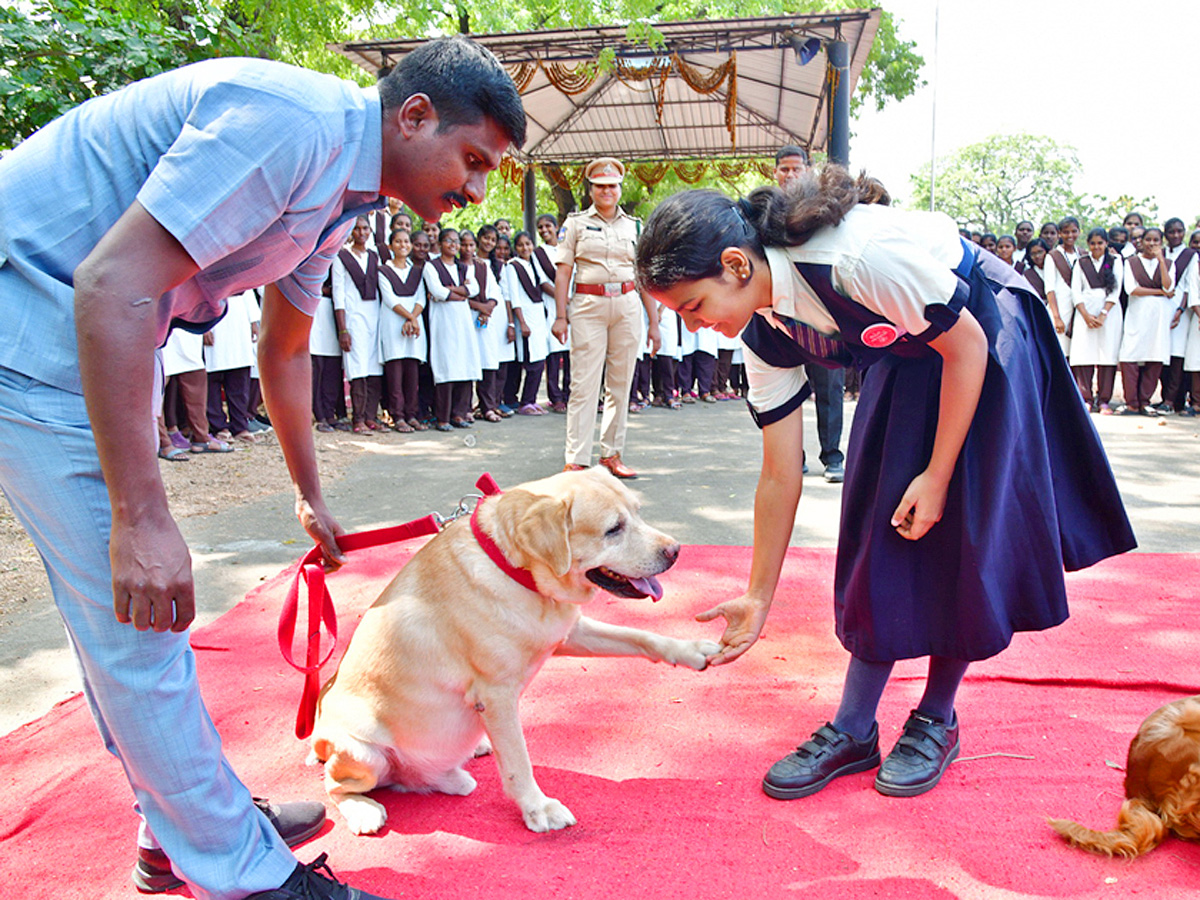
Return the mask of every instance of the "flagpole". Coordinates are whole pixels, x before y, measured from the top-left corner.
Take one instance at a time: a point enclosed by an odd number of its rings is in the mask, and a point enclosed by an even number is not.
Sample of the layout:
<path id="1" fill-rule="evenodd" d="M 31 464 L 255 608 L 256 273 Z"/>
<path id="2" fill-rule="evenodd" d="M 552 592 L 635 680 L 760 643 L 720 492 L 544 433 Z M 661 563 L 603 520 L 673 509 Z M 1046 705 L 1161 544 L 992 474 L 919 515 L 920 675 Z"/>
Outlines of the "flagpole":
<path id="1" fill-rule="evenodd" d="M 935 211 L 936 185 L 936 114 L 937 100 L 938 68 L 940 0 L 935 3 L 934 63 L 932 81 L 933 96 L 931 122 L 930 181 L 930 211 Z"/>

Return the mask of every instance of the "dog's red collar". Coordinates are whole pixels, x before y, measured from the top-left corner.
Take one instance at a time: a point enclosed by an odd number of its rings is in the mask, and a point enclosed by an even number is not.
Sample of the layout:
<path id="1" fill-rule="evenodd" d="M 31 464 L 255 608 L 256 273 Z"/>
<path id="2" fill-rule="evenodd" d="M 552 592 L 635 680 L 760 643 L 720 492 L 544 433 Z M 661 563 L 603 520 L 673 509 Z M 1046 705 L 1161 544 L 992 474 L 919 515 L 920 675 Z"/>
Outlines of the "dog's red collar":
<path id="1" fill-rule="evenodd" d="M 528 569 L 519 568 L 511 564 L 490 536 L 485 533 L 478 522 L 479 511 L 485 501 L 481 499 L 476 505 L 470 519 L 470 526 L 474 537 L 492 562 L 512 579 L 530 591 L 538 591 L 531 573 Z M 486 473 L 477 483 L 485 498 L 501 492 L 495 481 Z"/>

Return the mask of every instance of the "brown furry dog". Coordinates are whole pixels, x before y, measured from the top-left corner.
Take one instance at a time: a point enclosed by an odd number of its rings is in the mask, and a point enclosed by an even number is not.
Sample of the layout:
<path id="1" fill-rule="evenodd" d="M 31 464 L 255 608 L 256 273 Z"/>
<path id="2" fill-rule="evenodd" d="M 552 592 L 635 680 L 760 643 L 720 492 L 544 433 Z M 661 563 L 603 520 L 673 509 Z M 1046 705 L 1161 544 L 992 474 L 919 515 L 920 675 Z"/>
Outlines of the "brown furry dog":
<path id="1" fill-rule="evenodd" d="M 1129 748 L 1125 780 L 1125 800 L 1120 809 L 1116 831 L 1097 832 L 1067 820 L 1048 820 L 1055 830 L 1074 846 L 1099 854 L 1134 858 L 1156 847 L 1170 831 L 1185 839 L 1200 839 L 1200 695 L 1175 701 L 1158 709 L 1143 722 Z"/>

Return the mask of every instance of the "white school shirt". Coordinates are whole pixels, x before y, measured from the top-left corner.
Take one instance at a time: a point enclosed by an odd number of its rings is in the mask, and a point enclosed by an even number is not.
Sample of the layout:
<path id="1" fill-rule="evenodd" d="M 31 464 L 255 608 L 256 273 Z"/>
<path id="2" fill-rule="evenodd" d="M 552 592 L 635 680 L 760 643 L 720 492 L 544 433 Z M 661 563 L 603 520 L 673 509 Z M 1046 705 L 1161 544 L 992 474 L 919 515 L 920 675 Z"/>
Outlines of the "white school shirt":
<path id="1" fill-rule="evenodd" d="M 161 351 L 164 378 L 205 368 L 203 356 L 203 344 L 202 335 L 189 332 L 183 329 L 178 328 L 172 330 Z"/>
<path id="2" fill-rule="evenodd" d="M 251 327 L 261 319 L 256 296 L 252 289 L 227 299 L 227 313 L 211 330 L 213 344 L 203 346 L 205 365 L 208 372 L 216 372 L 247 368 L 253 365 L 255 360 L 255 344 Z"/>
<path id="3" fill-rule="evenodd" d="M 1186 327 L 1187 336 L 1184 357 L 1184 369 L 1187 373 L 1200 371 L 1200 266 L 1194 264 L 1188 266 L 1184 274 L 1184 280 L 1177 288 L 1176 298 L 1181 296 L 1180 291 L 1187 294 L 1188 310 L 1181 319 L 1180 328 Z"/>
<path id="4" fill-rule="evenodd" d="M 427 296 L 430 300 L 429 315 L 430 340 L 429 359 L 435 384 L 448 382 L 477 381 L 483 376 L 478 341 L 475 335 L 475 313 L 466 301 L 449 301 L 449 288 L 443 285 L 432 258 L 424 267 L 423 278 Z M 467 265 L 464 283 L 469 296 L 475 296 L 479 290 L 472 267 Z M 454 284 L 459 285 L 457 261 L 445 265 Z"/>
<path id="5" fill-rule="evenodd" d="M 378 300 L 364 301 L 340 256 L 335 257 L 331 269 L 333 308 L 344 311 L 346 327 L 351 339 L 351 350 L 342 354 L 346 379 L 358 379 L 382 374 L 383 370 L 379 352 L 379 322 L 380 304 Z M 368 247 L 362 254 L 349 250 L 365 273 L 369 258 L 377 255 Z"/>
<path id="6" fill-rule="evenodd" d="M 697 333 L 689 330 L 686 326 L 681 323 L 679 340 L 680 346 L 680 355 L 682 359 L 695 353 L 697 349 Z"/>
<path id="7" fill-rule="evenodd" d="M 1103 326 L 1098 329 L 1089 328 L 1077 309 L 1073 314 L 1073 324 L 1069 358 L 1071 366 L 1094 365 L 1114 366 L 1118 363 L 1120 346 L 1123 334 L 1123 316 L 1120 299 L 1124 265 L 1122 259 L 1113 259 L 1114 287 L 1109 290 L 1091 287 L 1079 263 L 1073 268 L 1071 293 L 1076 304 L 1082 303 L 1090 315 L 1098 317 L 1108 303 L 1114 304 L 1105 317 Z"/>
<path id="8" fill-rule="evenodd" d="M 311 356 L 340 357 L 342 353 L 338 339 L 338 333 L 332 298 L 322 295 L 315 310 L 309 336 L 309 351 Z"/>
<path id="9" fill-rule="evenodd" d="M 569 352 L 571 348 L 569 323 L 565 341 L 561 343 L 553 335 L 550 331 L 557 316 L 556 304 L 552 290 L 543 303 L 547 322 L 548 344 L 548 353 Z M 552 271 L 547 272 L 542 269 L 535 256 L 535 266 L 553 286 L 557 275 L 556 269 L 557 245 L 542 244 L 541 246 L 546 252 Z M 574 271 L 573 268 L 568 287 L 568 299 L 574 296 Z"/>
<path id="10" fill-rule="evenodd" d="M 1184 357 L 1186 350 L 1188 327 L 1192 314 L 1190 308 L 1185 308 L 1176 327 L 1171 330 L 1171 357 Z M 1176 310 L 1183 306 L 1190 306 L 1190 300 L 1185 304 L 1183 294 L 1190 279 L 1190 273 L 1194 272 L 1200 263 L 1200 252 L 1192 256 L 1184 272 L 1176 278 L 1176 288 L 1174 298 Z M 1164 250 L 1164 254 L 1171 267 L 1172 275 L 1177 276 L 1174 264 L 1176 259 L 1186 247 L 1186 243 L 1182 243 L 1178 248 Z"/>
<path id="11" fill-rule="evenodd" d="M 1177 299 L 1154 295 L 1134 295 L 1133 290 L 1140 287 L 1134 275 L 1131 261 L 1125 267 L 1124 286 L 1128 296 L 1128 307 L 1125 314 L 1124 331 L 1119 353 L 1120 362 L 1140 363 L 1153 362 L 1169 363 L 1171 350 L 1170 322 L 1176 307 Z M 1139 254 L 1138 258 L 1152 281 L 1159 285 L 1157 260 L 1150 260 Z"/>
<path id="12" fill-rule="evenodd" d="M 389 280 L 381 273 L 385 265 L 398 275 L 401 281 L 406 281 L 412 271 L 413 265 L 406 259 L 402 267 L 395 267 L 388 263 L 381 264 L 378 279 L 380 301 L 379 340 L 381 362 L 409 358 L 424 362 L 426 358 L 426 337 L 423 331 L 424 326 L 417 317 L 422 331 L 417 336 L 405 335 L 402 330 L 408 319 L 394 311 L 400 308 L 411 314 L 418 304 L 423 307 L 427 303 L 423 278 L 419 282 L 413 295 L 405 297 L 396 295 Z"/>
<path id="13" fill-rule="evenodd" d="M 720 334 L 711 328 L 707 327 L 698 330 L 696 334 L 697 342 L 697 350 L 714 357 L 718 356 Z"/>
<path id="14" fill-rule="evenodd" d="M 1045 292 L 1048 304 L 1051 291 L 1055 293 L 1055 305 L 1059 316 L 1065 325 L 1070 325 L 1074 314 L 1074 302 L 1071 295 L 1071 282 L 1062 278 L 1052 257 L 1052 253 L 1061 251 L 1072 268 L 1079 257 L 1079 253 L 1063 250 L 1061 246 L 1047 254 L 1041 273 L 1045 284 Z M 1065 355 L 1069 356 L 1071 339 L 1066 333 L 1058 334 L 1059 343 Z"/>
<path id="15" fill-rule="evenodd" d="M 479 347 L 481 367 L 484 371 L 497 370 L 502 363 L 515 360 L 515 343 L 508 340 L 509 310 L 499 281 L 495 277 L 488 260 L 480 258 L 485 275 L 485 284 L 482 291 L 484 299 L 496 301 L 496 305 L 489 317 L 486 326 L 475 329 Z M 472 315 L 478 320 L 478 313 L 472 310 Z"/>
<path id="16" fill-rule="evenodd" d="M 677 313 L 668 307 L 659 306 L 661 313 L 658 321 L 661 339 L 661 345 L 658 352 L 659 356 L 673 358 L 677 361 L 681 361 L 683 356 L 682 345 L 682 337 L 685 330 L 681 319 Z"/>
<path id="17" fill-rule="evenodd" d="M 831 336 L 839 336 L 837 323 L 794 265 L 798 262 L 829 265 L 832 285 L 842 295 L 878 314 L 906 333 L 919 335 L 932 326 L 924 311 L 930 305 L 947 303 L 953 296 L 959 281 L 953 270 L 963 259 L 964 247 L 955 222 L 943 213 L 913 212 L 875 205 L 858 205 L 849 211 L 838 226 L 819 229 L 804 245 L 784 248 L 767 247 L 766 254 L 772 280 L 772 307 L 756 312 L 776 327 L 783 327 L 771 313 L 795 319 Z M 744 346 L 746 372 L 750 387 L 748 401 L 760 414 L 777 409 L 794 400 L 806 382 L 804 367 L 778 368 L 769 365 Z"/>
<path id="18" fill-rule="evenodd" d="M 549 348 L 548 341 L 553 339 L 549 332 L 543 303 L 535 302 L 529 297 L 521 283 L 517 267 L 523 268 L 537 291 L 541 279 L 533 260 L 526 261 L 514 256 L 502 269 L 501 290 L 514 309 L 520 309 L 530 332 L 527 342 L 529 349 L 528 359 L 524 358 L 524 345 L 519 334 L 516 339 L 516 355 L 523 362 L 534 363 L 544 360 Z"/>

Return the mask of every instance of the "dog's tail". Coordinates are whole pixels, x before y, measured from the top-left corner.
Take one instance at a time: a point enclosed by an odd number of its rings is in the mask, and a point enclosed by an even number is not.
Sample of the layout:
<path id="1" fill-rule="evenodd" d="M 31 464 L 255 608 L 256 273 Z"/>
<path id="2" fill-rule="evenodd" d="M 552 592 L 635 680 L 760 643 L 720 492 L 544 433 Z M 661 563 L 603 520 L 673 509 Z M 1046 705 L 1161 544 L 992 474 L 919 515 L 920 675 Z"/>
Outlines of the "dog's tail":
<path id="1" fill-rule="evenodd" d="M 1150 851 L 1162 841 L 1168 829 L 1167 825 L 1152 806 L 1141 798 L 1125 800 L 1120 809 L 1116 831 L 1097 832 L 1071 821 L 1058 819 L 1048 819 L 1049 824 L 1073 846 L 1098 854 L 1134 858 Z"/>

